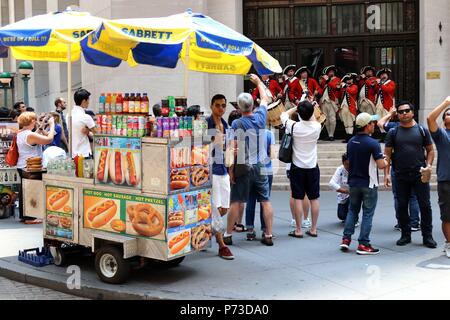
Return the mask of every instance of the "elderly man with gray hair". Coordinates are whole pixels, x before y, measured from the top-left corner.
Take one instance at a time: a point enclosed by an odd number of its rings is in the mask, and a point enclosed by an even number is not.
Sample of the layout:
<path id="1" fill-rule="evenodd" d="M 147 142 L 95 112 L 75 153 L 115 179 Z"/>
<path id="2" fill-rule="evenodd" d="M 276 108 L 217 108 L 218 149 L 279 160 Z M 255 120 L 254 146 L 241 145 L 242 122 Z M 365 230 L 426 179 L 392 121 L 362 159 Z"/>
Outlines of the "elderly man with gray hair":
<path id="1" fill-rule="evenodd" d="M 257 87 L 260 93 L 260 105 L 258 109 L 253 111 L 254 101 L 251 95 L 247 93 L 241 93 L 238 97 L 238 105 L 243 117 L 234 121 L 231 126 L 233 130 L 234 134 L 232 142 L 235 152 L 235 160 L 234 164 L 230 169 L 230 178 L 232 185 L 231 190 L 230 209 L 228 220 L 227 230 L 224 236 L 224 242 L 228 245 L 232 245 L 232 233 L 234 224 L 238 216 L 240 204 L 246 203 L 249 197 L 250 191 L 254 191 L 257 196 L 257 200 L 262 204 L 264 214 L 263 217 L 266 225 L 266 229 L 261 241 L 264 245 L 273 246 L 272 235 L 272 231 L 273 209 L 269 200 L 270 190 L 268 176 L 261 172 L 266 155 L 265 141 L 266 137 L 267 108 L 269 99 L 266 93 L 266 87 L 257 75 L 251 74 L 250 79 Z"/>

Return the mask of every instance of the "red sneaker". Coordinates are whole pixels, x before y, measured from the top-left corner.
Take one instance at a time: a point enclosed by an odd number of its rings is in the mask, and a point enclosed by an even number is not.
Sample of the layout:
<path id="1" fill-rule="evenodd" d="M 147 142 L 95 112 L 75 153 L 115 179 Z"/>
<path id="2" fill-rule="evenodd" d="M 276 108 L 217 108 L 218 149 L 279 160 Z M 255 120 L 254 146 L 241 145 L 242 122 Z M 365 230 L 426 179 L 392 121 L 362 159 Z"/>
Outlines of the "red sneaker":
<path id="1" fill-rule="evenodd" d="M 341 244 L 340 247 L 341 251 L 346 252 L 348 251 L 351 243 L 351 240 L 349 239 L 343 239 Z"/>
<path id="2" fill-rule="evenodd" d="M 226 247 L 219 248 L 219 254 L 218 252 L 219 257 L 220 257 L 226 260 L 233 260 L 234 258 L 234 256 L 228 247 L 224 246 Z"/>
<path id="3" fill-rule="evenodd" d="M 373 248 L 371 245 L 366 246 L 362 245 L 359 245 L 357 250 L 357 254 L 360 255 L 376 255 L 380 253 L 380 250 L 378 249 Z"/>

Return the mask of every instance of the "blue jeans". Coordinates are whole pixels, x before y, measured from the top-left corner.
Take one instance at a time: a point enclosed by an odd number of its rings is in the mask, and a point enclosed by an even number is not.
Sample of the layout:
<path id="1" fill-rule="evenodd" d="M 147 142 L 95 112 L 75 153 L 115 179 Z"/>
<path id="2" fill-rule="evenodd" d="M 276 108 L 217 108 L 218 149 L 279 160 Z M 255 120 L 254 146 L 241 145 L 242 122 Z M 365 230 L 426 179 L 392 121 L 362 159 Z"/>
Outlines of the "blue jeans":
<path id="1" fill-rule="evenodd" d="M 415 192 L 413 191 L 410 198 L 409 204 L 409 208 L 410 222 L 412 226 L 417 226 L 420 224 L 419 211 L 419 204 Z M 396 213 L 396 218 L 399 225 L 399 219 L 398 198 L 397 192 L 395 171 L 393 169 L 391 172 L 392 187 L 392 191 L 394 195 L 394 206 Z"/>
<path id="2" fill-rule="evenodd" d="M 257 196 L 255 192 L 251 191 L 247 202 L 246 209 L 246 214 L 245 218 L 246 222 L 246 228 L 249 229 L 254 229 L 254 225 L 256 206 Z M 260 212 L 261 230 L 265 231 L 265 224 L 263 216 L 263 209 L 261 203 L 260 205 Z M 273 175 L 268 175 L 269 185 L 269 194 L 270 196 L 272 185 L 273 179 Z"/>
<path id="3" fill-rule="evenodd" d="M 350 198 L 349 198 L 344 202 L 346 203 L 338 204 L 337 213 L 338 219 L 345 222 L 348 215 L 349 211 L 351 211 L 350 202 Z M 356 215 L 357 217 L 359 216 L 357 215 Z M 358 219 L 357 220 L 358 222 Z"/>
<path id="4" fill-rule="evenodd" d="M 355 225 L 358 220 L 358 214 L 362 208 L 363 209 L 361 227 L 359 239 L 358 238 L 359 244 L 367 246 L 370 245 L 370 235 L 372 227 L 372 222 L 376 207 L 378 198 L 378 188 L 372 189 L 368 188 L 355 187 L 350 189 L 350 205 L 351 209 L 348 213 L 345 224 L 344 234 L 343 238 L 350 240 L 355 231 Z"/>

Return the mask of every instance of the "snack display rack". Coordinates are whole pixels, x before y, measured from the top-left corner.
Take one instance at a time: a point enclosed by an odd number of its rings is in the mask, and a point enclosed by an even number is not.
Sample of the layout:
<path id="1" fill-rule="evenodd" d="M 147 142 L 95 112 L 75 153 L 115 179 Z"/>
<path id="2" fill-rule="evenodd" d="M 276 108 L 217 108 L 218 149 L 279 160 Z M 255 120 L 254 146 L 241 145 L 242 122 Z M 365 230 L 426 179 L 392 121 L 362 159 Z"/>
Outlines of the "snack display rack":
<path id="1" fill-rule="evenodd" d="M 24 195 L 36 202 L 39 209 L 34 216 L 44 220 L 44 245 L 51 247 L 56 265 L 63 265 L 65 261 L 65 248 L 76 246 L 89 247 L 96 256 L 95 262 L 98 275 L 101 280 L 110 283 L 123 283 L 129 275 L 129 263 L 136 257 L 159 260 L 171 265 L 180 263 L 186 255 L 204 249 L 209 243 L 211 236 L 211 190 L 209 148 L 210 141 L 192 137 L 180 139 L 145 137 L 124 137 L 101 135 L 94 135 L 94 179 L 68 177 L 44 174 L 42 181 L 31 180 L 24 183 Z M 44 190 L 41 194 L 35 190 Z"/>

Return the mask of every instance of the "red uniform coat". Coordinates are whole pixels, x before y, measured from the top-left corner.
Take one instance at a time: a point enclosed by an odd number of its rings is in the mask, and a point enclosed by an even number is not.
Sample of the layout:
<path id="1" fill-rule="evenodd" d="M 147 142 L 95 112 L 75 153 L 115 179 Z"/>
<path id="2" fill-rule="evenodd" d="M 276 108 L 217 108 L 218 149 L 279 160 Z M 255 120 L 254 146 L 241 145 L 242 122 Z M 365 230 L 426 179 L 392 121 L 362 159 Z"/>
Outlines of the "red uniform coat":
<path id="1" fill-rule="evenodd" d="M 337 77 L 334 77 L 334 78 L 328 81 L 328 82 L 323 78 L 321 78 L 320 83 L 320 84 L 322 88 L 322 95 L 328 87 L 328 94 L 331 100 L 333 101 L 340 100 L 341 98 L 341 89 L 340 87 L 341 83 L 341 79 Z"/>
<path id="2" fill-rule="evenodd" d="M 306 85 L 309 91 L 310 97 L 312 98 L 316 98 L 322 94 L 322 89 L 318 83 L 314 78 L 309 77 L 306 81 Z M 318 92 L 316 96 L 314 96 L 314 95 L 316 91 Z M 302 81 L 301 79 L 298 81 Z M 300 86 L 301 88 L 301 85 Z"/>
<path id="3" fill-rule="evenodd" d="M 364 96 L 375 104 L 376 103 L 377 95 L 379 91 L 379 86 L 377 82 L 378 78 L 376 77 L 371 77 L 368 79 L 361 79 L 359 83 L 359 91 L 360 93 L 362 89 L 363 90 L 365 91 L 360 95 L 364 95 Z"/>
<path id="4" fill-rule="evenodd" d="M 285 93 L 287 90 L 289 100 L 290 102 L 295 103 L 296 100 L 300 100 L 302 96 L 302 89 L 299 83 L 299 82 L 298 78 L 294 77 L 285 81 L 285 89 L 284 87 Z"/>
<path id="5" fill-rule="evenodd" d="M 394 105 L 395 94 L 396 88 L 396 84 L 393 80 L 389 80 L 382 84 L 380 85 L 379 89 L 378 98 L 381 99 L 381 103 L 382 103 L 384 108 L 389 112 Z"/>
<path id="6" fill-rule="evenodd" d="M 344 100 L 345 99 L 351 113 L 356 116 L 357 112 L 357 104 L 358 90 L 358 86 L 355 84 L 351 84 L 353 85 L 343 87 L 342 90 L 342 100 L 341 105 Z"/>
<path id="7" fill-rule="evenodd" d="M 274 99 L 276 99 L 278 94 L 283 94 L 283 91 L 277 81 L 273 80 L 269 80 L 267 84 L 267 82 L 264 82 L 264 83 L 269 89 Z M 255 101 L 260 98 L 258 86 L 253 90 L 252 94 L 253 98 Z"/>

